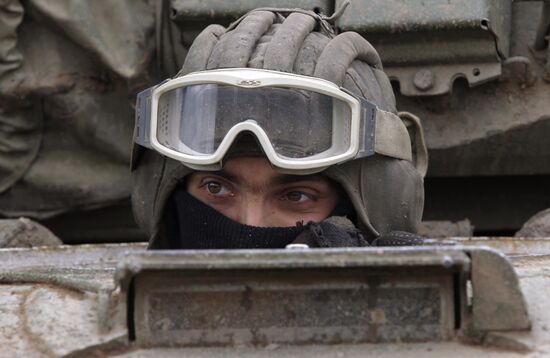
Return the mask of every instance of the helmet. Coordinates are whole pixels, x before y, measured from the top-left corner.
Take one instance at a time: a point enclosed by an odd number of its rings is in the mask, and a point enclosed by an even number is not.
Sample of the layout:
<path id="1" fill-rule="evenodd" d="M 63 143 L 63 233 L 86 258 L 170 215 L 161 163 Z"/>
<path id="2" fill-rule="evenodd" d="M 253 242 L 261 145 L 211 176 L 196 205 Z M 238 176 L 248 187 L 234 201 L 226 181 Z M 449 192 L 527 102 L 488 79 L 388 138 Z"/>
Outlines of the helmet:
<path id="1" fill-rule="evenodd" d="M 303 10 L 259 9 L 250 12 L 226 28 L 219 25 L 210 25 L 198 35 L 190 48 L 181 71 L 175 77 L 182 77 L 198 71 L 236 68 L 245 69 L 260 69 L 311 77 L 328 81 L 353 95 L 375 104 L 382 112 L 397 114 L 393 91 L 376 51 L 365 39 L 355 32 L 346 32 L 336 35 L 327 20 L 316 13 Z M 423 178 L 426 167 L 426 152 L 418 119 L 411 114 L 403 114 L 398 126 L 404 128 L 408 141 L 408 155 L 394 155 L 393 148 L 399 145 L 393 141 L 391 136 L 375 138 L 381 149 L 371 155 L 354 157 L 338 164 L 332 164 L 319 168 L 323 174 L 341 185 L 356 211 L 357 225 L 366 238 L 370 240 L 394 230 L 415 232 L 421 219 L 424 199 Z M 135 144 L 132 162 L 133 183 L 132 204 L 137 224 L 150 236 L 150 248 L 171 248 L 170 240 L 165 233 L 171 217 L 167 212 L 167 202 L 180 181 L 194 171 L 192 164 L 183 165 L 180 161 Z M 235 151 L 230 150 L 228 155 L 235 155 Z M 136 139 L 141 134 L 135 133 Z"/>

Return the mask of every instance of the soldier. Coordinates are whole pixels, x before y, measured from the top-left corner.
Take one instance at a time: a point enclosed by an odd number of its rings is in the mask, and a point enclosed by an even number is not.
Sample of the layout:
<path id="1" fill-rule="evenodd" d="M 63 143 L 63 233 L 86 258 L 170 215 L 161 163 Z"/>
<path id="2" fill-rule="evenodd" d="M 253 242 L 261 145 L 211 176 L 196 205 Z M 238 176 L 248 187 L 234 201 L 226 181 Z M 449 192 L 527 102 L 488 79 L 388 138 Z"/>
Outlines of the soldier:
<path id="1" fill-rule="evenodd" d="M 253 10 L 229 26 L 211 25 L 199 34 L 189 51 L 182 69 L 175 77 L 143 92 L 138 97 L 134 153 L 132 164 L 134 183 L 132 202 L 137 223 L 149 234 L 151 249 L 254 248 L 282 248 L 294 242 L 316 247 L 420 244 L 421 240 L 414 235 L 422 214 L 424 194 L 425 148 L 419 139 L 412 147 L 406 123 L 414 130 L 420 130 L 418 121 L 410 114 L 405 121 L 397 115 L 394 95 L 376 50 L 363 38 L 353 31 L 337 34 L 328 19 L 308 10 L 263 9 Z"/>

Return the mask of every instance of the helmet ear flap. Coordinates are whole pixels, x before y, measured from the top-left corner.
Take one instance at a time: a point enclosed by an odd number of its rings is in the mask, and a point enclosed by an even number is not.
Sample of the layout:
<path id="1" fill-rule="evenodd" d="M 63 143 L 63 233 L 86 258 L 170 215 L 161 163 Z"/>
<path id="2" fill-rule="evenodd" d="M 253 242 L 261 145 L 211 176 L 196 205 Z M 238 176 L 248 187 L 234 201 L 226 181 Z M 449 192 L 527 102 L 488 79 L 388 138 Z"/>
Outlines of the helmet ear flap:
<path id="1" fill-rule="evenodd" d="M 411 232 L 415 232 L 421 219 L 424 202 L 423 180 L 418 172 L 409 161 L 396 159 L 376 154 L 372 156 L 351 161 L 327 169 L 322 173 L 339 183 L 346 192 L 356 211 L 358 224 L 367 239 L 371 240 L 378 236 L 397 230 Z"/>
<path id="2" fill-rule="evenodd" d="M 399 112 L 398 114 L 405 124 L 409 132 L 409 135 L 411 139 L 411 143 L 413 159 L 413 163 L 416 169 L 424 179 L 426 175 L 428 167 L 428 153 L 424 138 L 423 130 L 420 118 L 409 112 Z"/>
<path id="3" fill-rule="evenodd" d="M 163 177 L 165 164 L 167 158 L 152 150 L 137 148 L 138 154 L 132 157 L 133 166 L 132 173 L 132 190 L 131 199 L 134 218 L 139 227 L 151 237 L 153 232 L 153 228 L 156 224 L 156 218 L 159 214 L 154 210 L 156 203 L 155 203 L 158 193 L 160 183 Z M 140 147 L 136 144 L 135 147 Z"/>

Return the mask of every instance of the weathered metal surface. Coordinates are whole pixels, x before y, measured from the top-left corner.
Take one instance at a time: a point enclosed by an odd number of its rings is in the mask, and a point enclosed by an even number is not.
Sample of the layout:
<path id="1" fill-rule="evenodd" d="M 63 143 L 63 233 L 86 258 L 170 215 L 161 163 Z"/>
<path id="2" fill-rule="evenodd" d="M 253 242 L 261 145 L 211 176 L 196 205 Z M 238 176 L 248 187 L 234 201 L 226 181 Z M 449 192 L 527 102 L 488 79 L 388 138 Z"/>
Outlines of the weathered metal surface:
<path id="1" fill-rule="evenodd" d="M 527 236 L 529 237 L 533 237 L 550 236 L 550 208 L 538 213 L 529 219 L 516 234 L 517 237 Z"/>
<path id="2" fill-rule="evenodd" d="M 454 326 L 452 283 L 451 277 L 439 277 L 428 274 L 419 279 L 397 279 L 391 275 L 385 280 L 363 270 L 359 272 L 345 272 L 341 269 L 327 270 L 292 270 L 278 274 L 269 270 L 264 272 L 228 271 L 221 273 L 198 274 L 171 272 L 171 277 L 165 276 L 169 271 L 140 275 L 134 281 L 136 343 L 147 346 L 194 346 L 294 344 L 324 344 L 368 342 L 444 340 L 451 337 Z"/>
<path id="3" fill-rule="evenodd" d="M 10 285 L 2 284 L 0 288 L 0 344 L 2 348 L 0 352 L 0 357 L 60 357 L 72 354 L 86 356 L 96 348 L 100 346 L 106 351 L 111 347 L 117 347 L 126 341 L 126 327 L 118 323 L 107 331 L 101 331 L 99 323 L 97 295 L 91 294 L 86 294 L 77 291 L 56 286 L 29 284 L 14 284 Z M 122 313 L 111 311 L 112 318 Z M 119 318 L 118 322 L 125 322 Z"/>
<path id="4" fill-rule="evenodd" d="M 124 307 L 114 304 L 119 297 L 112 278 L 116 264 L 128 252 L 144 251 L 145 246 L 140 244 L 132 245 L 92 245 L 45 247 L 26 249 L 0 249 L 0 336 L 0 357 L 12 357 L 16 356 L 35 357 L 90 356 L 97 350 L 107 352 L 125 345 L 127 340 L 127 332 Z"/>
<path id="5" fill-rule="evenodd" d="M 420 236 L 432 238 L 443 237 L 469 237 L 473 235 L 473 229 L 474 229 L 469 220 L 466 219 L 455 222 L 447 221 L 422 221 L 419 227 L 417 232 Z"/>
<path id="6" fill-rule="evenodd" d="M 44 248 L 45 247 L 26 249 L 0 249 L 0 283 L 16 283 L 20 282 L 47 283 L 70 287 L 84 291 L 96 292 L 100 290 L 114 289 L 113 275 L 116 265 L 124 255 L 130 252 L 145 251 L 146 244 L 118 244 L 114 245 L 91 245 L 63 246 Z"/>
<path id="7" fill-rule="evenodd" d="M 510 19 L 512 1 L 490 0 L 416 0 L 404 2 L 399 0 L 359 0 L 354 2 L 338 21 L 338 26 L 346 30 L 356 31 L 365 35 L 380 53 L 385 70 L 390 78 L 399 82 L 402 95 L 413 96 L 438 95 L 450 92 L 455 79 L 461 77 L 466 79 L 471 86 L 480 84 L 499 77 L 502 71 L 499 55 L 507 54 L 509 45 Z M 498 49 L 495 43 L 493 33 L 498 37 Z M 337 7 L 343 0 L 336 0 Z"/>
<path id="8" fill-rule="evenodd" d="M 116 276 L 129 307 L 129 336 L 140 346 L 231 346 L 240 345 L 356 343 L 367 342 L 408 342 L 448 340 L 458 334 L 468 337 L 484 336 L 489 330 L 516 331 L 529 329 L 529 319 L 516 276 L 510 264 L 503 256 L 486 248 L 448 247 L 433 247 L 419 248 L 280 250 L 190 251 L 172 251 L 150 252 L 129 256 L 119 265 Z M 473 288 L 470 299 L 473 303 L 469 309 L 467 282 L 470 278 Z M 476 265 L 470 265 L 470 256 Z"/>
<path id="9" fill-rule="evenodd" d="M 487 246 L 505 254 L 513 261 L 522 257 L 536 257 L 540 255 L 550 255 L 550 237 L 470 237 L 454 237 L 443 237 L 433 240 L 433 244 L 438 245 L 442 244 L 449 245 L 480 246 Z"/>
<path id="10" fill-rule="evenodd" d="M 45 227 L 27 218 L 21 218 L 17 219 L 8 219 L 0 220 L 0 248 L 17 247 L 53 246 L 57 246 L 62 244 L 62 241 L 49 230 Z"/>
<path id="11" fill-rule="evenodd" d="M 219 20 L 235 19 L 247 12 L 260 7 L 293 8 L 298 8 L 320 12 L 326 14 L 332 13 L 334 4 L 334 0 L 280 0 L 276 2 L 269 0 L 226 1 L 206 0 L 171 0 L 172 18 L 177 21 L 200 21 L 216 19 Z"/>
<path id="12" fill-rule="evenodd" d="M 548 99 L 549 83 L 540 80 L 529 86 L 522 85 L 522 74 L 525 66 L 518 64 L 506 67 L 499 81 L 494 81 L 471 89 L 463 82 L 456 82 L 452 94 L 427 98 L 412 98 L 397 94 L 398 108 L 414 113 L 422 119 L 430 156 L 429 176 L 445 177 L 468 176 L 546 174 L 550 173 L 550 148 L 546 140 L 550 132 L 550 105 Z M 544 59 L 538 60 L 535 51 L 531 50 L 537 36 L 537 29 L 542 10 L 542 1 L 513 3 L 510 56 L 524 56 L 530 58 L 531 66 L 537 77 L 541 77 L 543 72 Z M 432 199 L 438 201 L 446 201 L 440 197 Z"/>
<path id="13" fill-rule="evenodd" d="M 225 348 L 186 348 L 172 349 L 168 348 L 158 349 L 141 349 L 125 354 L 114 355 L 118 357 L 125 357 L 154 358 L 161 357 L 172 358 L 186 356 L 200 358 L 237 357 L 250 358 L 254 357 L 277 358 L 305 357 L 320 358 L 349 358 L 380 357 L 389 358 L 393 357 L 452 358 L 476 357 L 483 358 L 544 358 L 548 351 L 544 350 L 531 353 L 503 351 L 504 350 L 482 348 L 450 342 L 449 343 L 391 344 L 332 345 L 322 346 L 318 345 L 302 346 L 295 346 L 275 345 L 264 348 L 245 347 Z"/>
<path id="14" fill-rule="evenodd" d="M 516 274 L 511 265 L 503 255 L 493 252 L 478 250 L 472 250 L 470 254 L 473 269 L 471 275 L 472 286 L 473 290 L 472 305 L 473 329 L 483 331 L 506 331 L 530 329 L 530 324 L 524 299 L 521 292 Z"/>
<path id="15" fill-rule="evenodd" d="M 550 293 L 550 286 L 548 278 L 550 274 L 550 256 L 529 257 L 524 256 L 514 260 L 514 266 L 520 280 L 520 284 L 529 308 L 529 313 L 533 323 L 531 331 L 527 333 L 506 334 L 502 333 L 485 338 L 482 345 L 462 344 L 458 342 L 398 343 L 384 344 L 353 344 L 293 346 L 274 344 L 263 347 L 250 347 L 242 346 L 218 348 L 214 347 L 188 348 L 172 348 L 140 349 L 127 353 L 114 354 L 118 357 L 176 357 L 181 355 L 199 357 L 224 357 L 228 356 L 251 357 L 325 357 L 329 358 L 340 357 L 392 357 L 400 356 L 407 357 L 445 357 L 454 358 L 471 357 L 494 358 L 541 358 L 550 355 L 550 301 L 546 299 Z"/>
<path id="16" fill-rule="evenodd" d="M 57 287 L 34 287 L 21 304 L 21 314 L 25 331 L 30 339 L 41 352 L 53 357 L 60 357 L 78 353 L 83 356 L 92 352 L 97 347 L 104 349 L 119 346 L 127 342 L 127 332 L 124 318 L 125 312 L 119 306 L 111 310 L 109 319 L 112 324 L 107 331 L 100 324 L 100 307 L 97 295 L 83 293 Z"/>
<path id="17" fill-rule="evenodd" d="M 15 357 L 19 355 L 28 355 L 29 352 L 33 352 L 36 357 L 41 357 L 40 352 L 34 349 L 34 342 L 28 339 L 25 333 L 23 326 L 25 319 L 21 314 L 21 306 L 28 294 L 34 287 L 30 284 L 20 284 L 18 285 L 0 285 L 0 344 L 2 347 L 2 353 L 3 357 Z"/>
<path id="18" fill-rule="evenodd" d="M 266 249 L 244 250 L 170 250 L 148 251 L 129 256 L 117 268 L 116 279 L 124 282 L 136 272 L 151 269 L 157 269 L 161 264 L 163 268 L 176 269 L 265 269 L 272 268 L 277 269 L 300 268 L 359 267 L 366 265 L 370 267 L 391 267 L 440 266 L 444 264 L 452 266 L 457 265 L 464 266 L 467 262 L 462 252 L 453 248 L 441 247 L 405 247 L 399 248 L 385 247 L 383 248 L 349 248 L 327 249 L 297 250 Z"/>
<path id="19" fill-rule="evenodd" d="M 148 350 L 127 342 L 126 297 L 113 290 L 112 273 L 126 252 L 137 254 L 144 251 L 144 245 L 86 245 L 71 247 L 0 250 L 1 279 L 0 292 L 1 316 L 0 343 L 6 356 L 77 356 L 130 354 L 134 356 L 169 356 L 174 354 L 199 356 L 221 354 L 217 348 Z M 216 253 L 194 253 L 194 258 L 183 262 L 177 259 L 178 253 L 173 254 L 158 252 L 172 272 L 163 278 L 165 283 L 188 279 L 185 287 L 200 288 L 190 294 L 210 293 L 218 294 L 240 280 L 247 281 L 247 276 L 226 276 L 237 267 L 247 267 L 246 272 L 255 271 L 255 288 L 265 288 L 277 281 L 277 275 L 259 275 L 260 272 L 294 270 L 299 273 L 288 277 L 294 285 L 285 287 L 295 295 L 277 296 L 277 291 L 252 291 L 250 308 L 263 312 L 272 309 L 284 321 L 283 307 L 300 307 L 304 310 L 327 310 L 337 315 L 344 314 L 343 321 L 361 319 L 390 322 L 395 318 L 381 312 L 385 310 L 406 314 L 403 319 L 422 320 L 430 310 L 417 311 L 413 302 L 422 298 L 422 291 L 411 297 L 389 297 L 389 302 L 408 301 L 404 307 L 385 306 L 383 310 L 361 317 L 360 308 L 373 303 L 368 288 L 368 278 L 378 274 L 389 279 L 400 270 L 389 289 L 398 289 L 406 277 L 414 277 L 414 265 L 420 265 L 426 273 L 430 267 L 444 269 L 453 259 L 456 269 L 465 257 L 455 254 L 461 250 L 442 247 L 435 250 L 428 248 L 416 250 L 397 249 L 392 251 L 401 259 L 388 261 L 382 250 L 370 249 L 371 256 L 348 249 L 350 260 L 346 262 L 355 268 L 355 274 L 337 277 L 337 272 L 345 272 L 345 261 L 335 255 L 324 254 L 324 259 L 312 260 L 282 260 L 286 257 L 306 257 L 302 251 L 270 256 L 237 253 L 218 270 L 214 270 Z M 261 346 L 245 348 L 237 344 L 223 350 L 227 354 L 242 356 L 294 356 L 298 353 L 303 356 L 357 356 L 372 352 L 376 356 L 389 356 L 411 354 L 457 357 L 466 355 L 506 357 L 516 356 L 511 350 L 531 350 L 530 356 L 544 355 L 544 350 L 550 339 L 547 326 L 550 321 L 550 303 L 543 299 L 550 289 L 548 280 L 550 255 L 526 256 L 514 256 L 513 262 L 528 304 L 533 331 L 525 333 L 494 333 L 476 338 L 481 343 L 509 351 L 505 353 L 489 350 L 480 346 L 463 345 L 451 342 L 372 344 L 303 345 L 293 348 L 282 343 L 257 342 Z M 321 306 L 319 300 L 313 300 L 313 305 L 303 307 L 298 305 L 307 295 L 296 295 L 298 284 L 308 280 L 326 283 L 319 288 L 329 292 L 332 288 L 341 293 L 323 302 L 357 302 L 359 309 L 343 310 L 335 304 Z M 220 308 L 210 294 L 206 294 L 191 305 L 180 306 L 182 312 L 191 308 L 195 322 L 209 328 L 212 322 L 198 320 L 201 310 L 196 310 L 200 303 L 216 312 L 223 313 Z M 120 267 L 121 272 L 131 276 L 137 272 L 150 272 L 157 263 L 153 260 L 137 260 L 133 257 Z M 198 275 L 177 276 L 172 269 L 185 268 L 187 273 L 213 270 L 218 272 L 206 277 Z M 359 267 L 372 259 L 374 271 L 361 276 Z M 231 302 L 238 307 L 244 302 L 238 300 L 246 290 L 234 290 Z M 150 322 L 169 333 L 170 319 Z M 302 272 L 318 272 L 323 265 L 327 267 L 326 274 L 309 277 Z M 69 285 L 65 283 L 78 278 L 92 283 L 87 285 Z M 170 312 L 170 305 L 155 305 L 158 314 Z M 411 333 L 412 327 L 390 332 L 388 336 L 409 330 L 408 334 L 420 335 L 429 331 Z M 378 303 L 384 303 L 384 285 L 379 285 Z M 307 322 L 310 318 L 306 315 L 294 317 L 295 322 Z M 223 278 L 223 271 L 227 280 L 208 287 L 217 277 Z M 346 294 L 346 283 L 357 288 L 350 295 Z M 232 312 L 235 322 L 248 322 L 238 319 L 239 309 Z M 43 275 L 28 275 L 28 270 L 36 270 Z M 5 267 L 13 267 L 11 275 L 6 275 Z M 400 266 L 406 262 L 407 255 L 411 258 L 410 265 Z M 367 295 L 366 303 L 358 298 L 363 294 Z M 284 292 L 285 285 L 278 285 L 279 292 Z M 490 245 L 500 239 L 494 238 L 487 241 Z M 162 303 L 175 299 L 164 296 Z M 359 285 L 355 285 L 359 276 L 363 277 Z M 316 286 L 311 285 L 309 292 L 313 293 Z M 150 284 L 162 282 L 156 278 Z M 487 289 L 496 290 L 492 283 Z M 393 269 L 386 267 L 392 261 Z M 215 328 L 223 326 L 219 321 Z M 309 298 L 320 298 L 312 294 Z M 325 320 L 325 327 L 331 323 Z M 377 327 L 380 333 L 383 325 Z M 225 318 L 231 318 L 230 312 Z"/>

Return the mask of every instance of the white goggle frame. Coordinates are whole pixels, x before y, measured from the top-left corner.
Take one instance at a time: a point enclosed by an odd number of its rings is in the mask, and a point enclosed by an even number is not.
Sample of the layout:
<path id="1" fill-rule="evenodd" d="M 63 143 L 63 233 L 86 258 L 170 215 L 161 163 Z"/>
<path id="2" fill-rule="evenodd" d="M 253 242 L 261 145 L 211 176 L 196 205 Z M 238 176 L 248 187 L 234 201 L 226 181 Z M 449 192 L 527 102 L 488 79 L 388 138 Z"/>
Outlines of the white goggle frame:
<path id="1" fill-rule="evenodd" d="M 315 171 L 356 158 L 373 155 L 376 151 L 377 118 L 392 116 L 398 119 L 402 127 L 399 137 L 403 136 L 403 129 L 407 136 L 408 152 L 397 155 L 381 152 L 383 154 L 410 160 L 410 142 L 405 127 L 395 114 L 378 109 L 376 105 L 361 97 L 352 94 L 329 81 L 312 77 L 267 70 L 244 68 L 233 68 L 194 72 L 181 77 L 170 79 L 139 93 L 136 106 L 136 119 L 135 142 L 145 147 L 153 149 L 196 170 L 220 170 L 224 157 L 237 136 L 245 130 L 255 135 L 272 166 L 293 172 L 304 173 Z M 308 158 L 282 158 L 277 154 L 264 130 L 255 123 L 247 121 L 236 124 L 228 132 L 215 152 L 210 155 L 193 155 L 182 153 L 161 144 L 157 138 L 157 119 L 159 99 L 164 93 L 178 88 L 198 84 L 213 84 L 228 85 L 246 88 L 277 87 L 292 88 L 311 91 L 335 98 L 349 105 L 351 112 L 351 136 L 348 149 L 343 153 L 328 157 L 316 156 Z M 404 152 L 401 148 L 398 152 Z"/>

